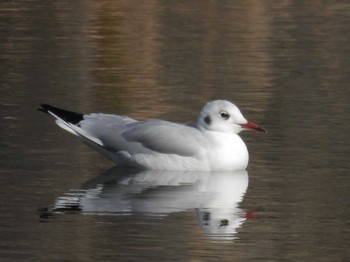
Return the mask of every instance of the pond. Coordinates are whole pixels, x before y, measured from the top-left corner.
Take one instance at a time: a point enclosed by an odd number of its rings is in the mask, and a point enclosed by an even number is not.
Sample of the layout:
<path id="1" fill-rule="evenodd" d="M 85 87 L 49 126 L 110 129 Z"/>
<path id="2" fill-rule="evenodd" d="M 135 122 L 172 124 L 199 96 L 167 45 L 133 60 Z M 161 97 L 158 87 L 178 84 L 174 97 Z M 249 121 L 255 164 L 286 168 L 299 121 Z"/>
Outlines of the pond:
<path id="1" fill-rule="evenodd" d="M 346 1 L 132 1 L 36 1 L 6 1 L 0 4 L 0 74 L 0 131 L 0 203 L 0 257 L 5 261 L 348 261 L 350 257 L 350 178 L 349 174 L 350 140 L 348 133 L 350 125 L 350 4 Z M 237 104 L 246 118 L 264 126 L 269 133 L 247 132 L 240 133 L 251 155 L 247 170 L 224 172 L 137 171 L 117 167 L 55 125 L 51 118 L 36 110 L 42 102 L 82 113 L 101 112 L 125 115 L 138 119 L 162 119 L 189 124 L 195 123 L 202 105 L 213 99 L 225 99 Z"/>

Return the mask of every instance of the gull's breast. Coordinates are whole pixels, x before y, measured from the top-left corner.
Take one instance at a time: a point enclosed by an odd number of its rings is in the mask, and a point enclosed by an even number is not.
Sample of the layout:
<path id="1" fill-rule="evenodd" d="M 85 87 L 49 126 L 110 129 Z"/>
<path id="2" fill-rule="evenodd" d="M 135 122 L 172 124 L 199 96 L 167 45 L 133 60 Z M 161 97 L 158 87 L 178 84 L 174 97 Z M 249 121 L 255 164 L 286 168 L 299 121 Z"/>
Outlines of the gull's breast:
<path id="1" fill-rule="evenodd" d="M 237 170 L 246 169 L 249 160 L 249 156 L 247 148 L 244 142 L 238 135 L 234 134 L 230 134 L 214 132 L 218 134 L 213 134 L 209 136 L 210 144 L 210 148 L 206 153 L 208 161 L 212 171 Z"/>

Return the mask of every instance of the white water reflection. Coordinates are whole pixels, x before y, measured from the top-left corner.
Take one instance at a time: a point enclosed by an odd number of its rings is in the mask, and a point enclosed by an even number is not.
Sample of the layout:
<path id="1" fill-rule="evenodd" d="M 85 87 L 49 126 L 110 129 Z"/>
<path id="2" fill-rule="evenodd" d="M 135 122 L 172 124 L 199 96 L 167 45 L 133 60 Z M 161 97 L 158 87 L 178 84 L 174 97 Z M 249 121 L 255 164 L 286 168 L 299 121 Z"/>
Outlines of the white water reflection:
<path id="1" fill-rule="evenodd" d="M 55 206 L 50 210 L 51 214 L 62 212 L 80 212 L 84 214 L 113 215 L 129 215 L 140 213 L 146 216 L 161 218 L 165 217 L 171 213 L 192 210 L 196 213 L 199 225 L 203 230 L 204 235 L 220 239 L 234 239 L 238 228 L 243 224 L 246 219 L 244 211 L 239 208 L 239 204 L 242 200 L 248 186 L 248 174 L 246 170 L 223 172 L 200 172 L 178 171 L 138 171 L 115 168 L 92 180 L 88 181 L 79 189 L 73 189 L 56 199 Z"/>

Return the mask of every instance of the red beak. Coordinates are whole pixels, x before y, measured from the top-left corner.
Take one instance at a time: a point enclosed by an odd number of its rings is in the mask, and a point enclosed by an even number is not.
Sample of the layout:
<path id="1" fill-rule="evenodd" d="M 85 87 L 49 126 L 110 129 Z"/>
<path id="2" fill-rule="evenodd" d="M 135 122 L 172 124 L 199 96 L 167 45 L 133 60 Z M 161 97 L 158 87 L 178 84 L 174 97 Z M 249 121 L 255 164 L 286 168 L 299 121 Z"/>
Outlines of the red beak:
<path id="1" fill-rule="evenodd" d="M 253 130 L 267 133 L 267 130 L 260 126 L 252 122 L 248 122 L 245 124 L 240 124 L 242 128 L 249 130 Z"/>

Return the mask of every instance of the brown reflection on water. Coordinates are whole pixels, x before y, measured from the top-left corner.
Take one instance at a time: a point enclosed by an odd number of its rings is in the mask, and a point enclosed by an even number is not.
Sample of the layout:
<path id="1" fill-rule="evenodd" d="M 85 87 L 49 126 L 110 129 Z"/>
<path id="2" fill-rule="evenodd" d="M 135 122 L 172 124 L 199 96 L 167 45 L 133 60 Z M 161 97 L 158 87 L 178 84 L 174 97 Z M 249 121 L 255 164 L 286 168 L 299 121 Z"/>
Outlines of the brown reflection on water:
<path id="1" fill-rule="evenodd" d="M 158 5 L 156 1 L 142 2 L 136 5 L 131 2 L 116 3 L 111 5 L 109 1 L 101 1 L 94 6 L 96 11 L 92 19 L 95 56 L 96 67 L 98 71 L 93 72 L 99 82 L 95 89 L 98 93 L 95 99 L 97 99 L 96 103 L 100 103 L 101 101 L 113 108 L 130 113 L 135 112 L 133 116 L 144 117 L 149 117 L 157 112 L 151 109 L 156 105 L 162 108 L 162 97 L 166 95 L 166 91 L 157 81 L 156 77 L 159 65 L 157 60 L 159 47 L 157 40 L 159 34 L 158 11 Z M 145 108 L 149 109 L 142 114 L 138 113 Z"/>
<path id="2" fill-rule="evenodd" d="M 213 2 L 194 1 L 187 4 L 172 2 L 162 5 L 154 1 L 136 5 L 130 1 L 111 5 L 108 1 L 100 1 L 94 8 L 90 22 L 93 29 L 90 33 L 93 40 L 94 59 L 98 66 L 92 72 L 97 80 L 95 101 L 97 105 L 102 104 L 140 118 L 168 116 L 174 118 L 175 111 L 177 116 L 184 115 L 186 122 L 196 119 L 198 110 L 209 99 L 224 98 L 244 101 L 241 91 L 249 89 L 252 100 L 266 94 L 266 87 L 271 86 L 268 70 L 271 58 L 268 52 L 269 27 L 271 22 L 268 16 L 263 16 L 266 7 L 260 4 L 244 5 L 236 9 L 228 5 L 218 5 Z M 266 107 L 260 99 L 256 109 Z M 239 34 L 237 41 L 231 41 L 233 36 Z M 193 111 L 190 117 L 186 117 L 188 110 Z M 133 10 L 127 16 L 122 12 Z M 186 107 L 178 107 L 179 104 L 186 104 Z M 247 15 L 250 19 L 242 22 Z M 193 99 L 198 103 L 192 104 Z"/>

